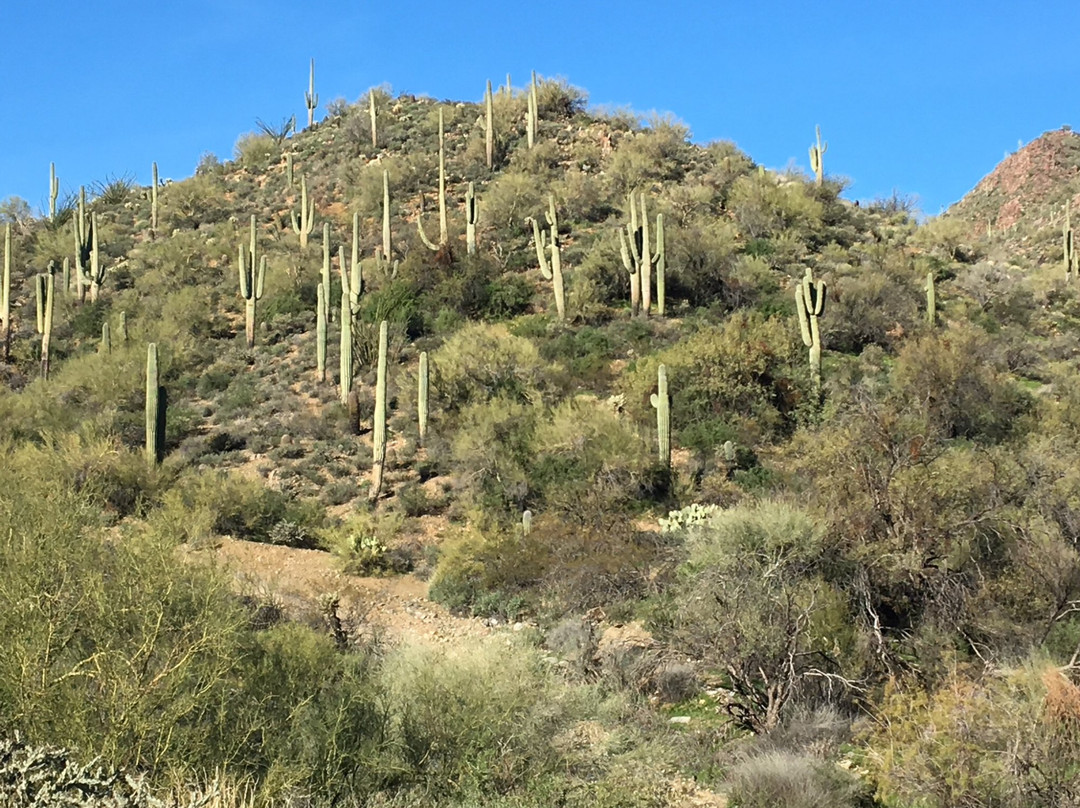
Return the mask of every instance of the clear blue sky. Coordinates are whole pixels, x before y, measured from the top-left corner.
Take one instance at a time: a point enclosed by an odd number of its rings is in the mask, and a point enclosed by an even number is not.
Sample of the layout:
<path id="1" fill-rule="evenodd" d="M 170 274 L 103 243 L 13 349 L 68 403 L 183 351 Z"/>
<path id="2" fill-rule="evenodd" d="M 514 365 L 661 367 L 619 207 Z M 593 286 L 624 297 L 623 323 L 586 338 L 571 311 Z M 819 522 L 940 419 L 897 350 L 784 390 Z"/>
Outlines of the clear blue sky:
<path id="1" fill-rule="evenodd" d="M 309 58 L 314 57 L 321 113 L 333 98 L 356 99 L 373 84 L 444 99 L 479 100 L 487 78 L 523 85 L 531 68 L 587 90 L 591 103 L 670 112 L 690 126 L 695 142 L 729 138 L 767 167 L 805 166 L 816 123 L 829 143 L 825 169 L 851 180 L 846 196 L 867 200 L 897 191 L 919 197 L 921 209 L 931 216 L 958 199 L 1015 147 L 1065 123 L 1080 129 L 1080 8 L 1079 0 L 961 1 L 727 2 L 720 0 L 587 0 L 516 3 L 511 0 L 378 2 L 363 0 L 176 0 L 172 2 L 105 0 L 9 0 L 0 7 L 0 199 L 17 194 L 37 209 L 47 204 L 49 161 L 55 161 L 63 192 L 126 173 L 147 184 L 154 159 L 164 177 L 188 177 L 206 150 L 230 158 L 238 135 L 254 129 L 256 117 L 275 122 L 294 113 L 303 122 Z"/>

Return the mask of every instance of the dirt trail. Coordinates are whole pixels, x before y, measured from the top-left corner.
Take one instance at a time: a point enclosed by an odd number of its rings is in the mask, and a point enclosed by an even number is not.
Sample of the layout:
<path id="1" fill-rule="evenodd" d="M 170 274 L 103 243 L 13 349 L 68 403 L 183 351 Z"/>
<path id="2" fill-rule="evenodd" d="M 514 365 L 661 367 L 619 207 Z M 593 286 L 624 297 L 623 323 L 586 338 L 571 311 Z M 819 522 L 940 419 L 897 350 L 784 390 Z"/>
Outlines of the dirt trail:
<path id="1" fill-rule="evenodd" d="M 481 619 L 457 617 L 438 604 L 427 600 L 427 583 L 410 574 L 375 577 L 352 576 L 341 572 L 339 560 L 327 552 L 225 539 L 213 551 L 215 559 L 232 571 L 242 592 L 278 605 L 288 616 L 307 621 L 323 621 L 323 604 L 328 597 L 340 598 L 339 614 L 349 633 L 366 639 L 379 638 L 390 642 L 411 641 L 442 643 L 488 635 L 492 631 Z"/>

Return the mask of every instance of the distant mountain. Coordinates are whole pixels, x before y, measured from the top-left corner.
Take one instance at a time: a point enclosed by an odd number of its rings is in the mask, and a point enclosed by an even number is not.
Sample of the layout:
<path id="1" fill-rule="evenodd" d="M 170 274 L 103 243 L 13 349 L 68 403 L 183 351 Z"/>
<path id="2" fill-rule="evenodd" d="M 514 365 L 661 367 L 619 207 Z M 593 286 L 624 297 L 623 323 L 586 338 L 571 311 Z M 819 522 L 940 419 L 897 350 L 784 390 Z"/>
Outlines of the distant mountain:
<path id="1" fill-rule="evenodd" d="M 1065 127 L 1046 133 L 1007 157 L 966 195 L 946 212 L 946 216 L 960 218 L 970 223 L 974 232 L 985 233 L 989 227 L 994 231 L 1033 232 L 1058 221 L 1066 200 L 1071 198 L 1074 209 L 1080 209 L 1080 135 Z"/>

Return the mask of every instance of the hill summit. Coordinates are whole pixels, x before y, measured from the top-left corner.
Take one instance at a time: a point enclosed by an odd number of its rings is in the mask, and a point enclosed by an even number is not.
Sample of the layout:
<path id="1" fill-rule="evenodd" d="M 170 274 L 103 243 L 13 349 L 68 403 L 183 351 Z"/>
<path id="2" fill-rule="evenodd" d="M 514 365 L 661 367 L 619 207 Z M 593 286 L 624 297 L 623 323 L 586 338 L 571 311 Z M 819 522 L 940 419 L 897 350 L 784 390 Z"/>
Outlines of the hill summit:
<path id="1" fill-rule="evenodd" d="M 996 230 L 1007 230 L 1022 222 L 1033 227 L 1048 224 L 1070 198 L 1075 206 L 1080 202 L 1080 135 L 1066 127 L 1046 133 L 1009 155 L 948 211 L 948 215 L 958 217 L 970 222 L 973 228 L 985 231 L 988 226 Z"/>

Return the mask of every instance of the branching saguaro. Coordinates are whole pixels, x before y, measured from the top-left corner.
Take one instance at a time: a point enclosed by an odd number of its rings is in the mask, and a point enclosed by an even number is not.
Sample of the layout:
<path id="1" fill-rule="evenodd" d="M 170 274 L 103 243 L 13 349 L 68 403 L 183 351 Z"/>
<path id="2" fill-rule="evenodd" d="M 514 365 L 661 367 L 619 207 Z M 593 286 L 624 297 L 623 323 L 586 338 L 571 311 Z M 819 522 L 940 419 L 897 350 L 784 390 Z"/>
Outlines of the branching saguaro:
<path id="1" fill-rule="evenodd" d="M 545 217 L 550 229 L 550 240 L 547 233 L 543 232 L 535 218 L 529 217 L 526 221 L 532 225 L 535 246 L 540 269 L 545 279 L 553 281 L 557 314 L 560 320 L 566 320 L 564 282 L 561 261 L 561 251 L 558 233 L 558 219 L 553 195 L 549 195 L 549 204 Z M 550 252 L 550 262 L 546 256 Z"/>
<path id="2" fill-rule="evenodd" d="M 809 148 L 809 155 L 811 168 L 815 175 L 815 184 L 822 187 L 824 180 L 823 157 L 828 147 L 827 142 L 822 144 L 820 126 L 815 126 L 816 138 L 816 143 Z"/>
<path id="3" fill-rule="evenodd" d="M 374 502 L 379 498 L 383 483 L 384 469 L 386 453 L 386 423 L 387 415 L 386 372 L 388 344 L 388 324 L 385 320 L 380 323 L 374 420 L 373 437 L 373 461 L 371 487 L 368 498 Z"/>
<path id="4" fill-rule="evenodd" d="M 795 289 L 796 307 L 799 319 L 801 335 L 805 346 L 809 347 L 809 360 L 813 382 L 815 398 L 820 402 L 821 392 L 821 360 L 822 350 L 819 317 L 824 314 L 826 295 L 826 283 L 822 280 L 814 281 L 811 268 L 807 267 L 805 275 L 801 283 L 797 284 Z"/>

